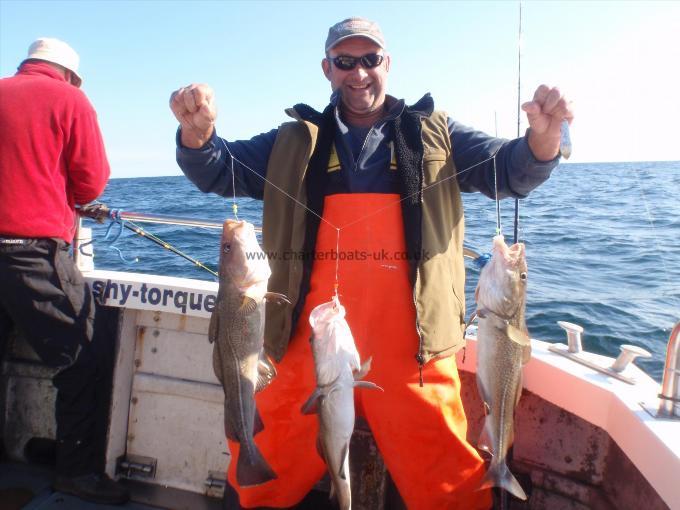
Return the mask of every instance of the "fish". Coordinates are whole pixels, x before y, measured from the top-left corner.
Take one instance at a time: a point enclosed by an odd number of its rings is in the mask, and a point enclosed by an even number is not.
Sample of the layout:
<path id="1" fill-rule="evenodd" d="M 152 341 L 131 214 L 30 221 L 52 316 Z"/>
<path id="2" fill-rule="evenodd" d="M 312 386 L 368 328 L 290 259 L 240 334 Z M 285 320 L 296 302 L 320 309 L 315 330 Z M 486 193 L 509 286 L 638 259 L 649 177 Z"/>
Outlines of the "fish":
<path id="1" fill-rule="evenodd" d="M 362 365 L 348 324 L 345 319 L 345 309 L 335 295 L 331 301 L 316 306 L 310 314 L 309 322 L 312 328 L 311 342 L 314 361 L 317 387 L 302 407 L 303 414 L 318 414 L 319 430 L 317 438 L 317 450 L 327 466 L 331 482 L 330 498 L 336 494 L 340 510 L 351 510 L 351 495 L 349 461 L 349 446 L 355 423 L 354 388 L 359 387 L 383 390 L 374 383 L 362 380 L 370 370 L 371 357 Z"/>
<path id="2" fill-rule="evenodd" d="M 560 128 L 560 145 L 559 147 L 560 155 L 568 160 L 572 152 L 572 145 L 570 135 L 570 129 L 568 120 L 564 119 L 561 123 Z"/>
<path id="3" fill-rule="evenodd" d="M 531 358 L 531 341 L 525 322 L 526 291 L 528 274 L 524 243 L 516 243 L 508 248 L 502 235 L 494 236 L 491 259 L 481 271 L 475 294 L 477 306 L 477 384 L 480 395 L 485 405 L 486 416 L 478 447 L 492 454 L 492 459 L 478 489 L 500 487 L 520 499 L 526 500 L 527 496 L 521 486 L 507 466 L 507 452 L 514 439 L 514 412 L 522 393 L 522 368 Z"/>
<path id="4" fill-rule="evenodd" d="M 259 246 L 253 225 L 244 221 L 226 220 L 223 225 L 219 267 L 219 286 L 215 307 L 210 319 L 208 337 L 213 345 L 213 369 L 224 390 L 224 424 L 226 437 L 240 443 L 236 474 L 237 483 L 243 487 L 259 485 L 278 478 L 254 443 L 254 436 L 264 428 L 255 403 L 255 394 L 265 388 L 276 375 L 275 368 L 264 351 L 265 300 L 290 303 L 284 295 L 267 292 L 267 284 L 271 273 L 266 256 Z"/>

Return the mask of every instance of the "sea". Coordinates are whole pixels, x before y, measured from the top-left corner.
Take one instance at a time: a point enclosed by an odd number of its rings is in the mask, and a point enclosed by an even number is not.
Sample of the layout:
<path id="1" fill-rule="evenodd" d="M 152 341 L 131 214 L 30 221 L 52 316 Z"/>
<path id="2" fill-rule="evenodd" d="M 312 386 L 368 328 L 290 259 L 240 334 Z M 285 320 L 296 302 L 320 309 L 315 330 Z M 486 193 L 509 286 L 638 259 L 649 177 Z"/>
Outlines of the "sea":
<path id="1" fill-rule="evenodd" d="M 623 343 L 642 347 L 652 354 L 651 359 L 640 359 L 637 364 L 659 382 L 662 376 L 667 343 L 673 326 L 680 320 L 680 162 L 631 162 L 624 163 L 561 164 L 547 181 L 519 203 L 518 237 L 526 246 L 529 271 L 527 306 L 527 324 L 531 337 L 552 342 L 566 342 L 566 336 L 556 321 L 567 321 L 584 327 L 583 344 L 585 350 L 616 357 Z M 100 200 L 110 208 L 128 212 L 169 215 L 220 222 L 233 216 L 231 199 L 201 192 L 183 176 L 111 179 Z M 84 225 L 93 228 L 96 268 L 208 280 L 215 280 L 212 274 L 178 255 L 114 223 L 99 224 L 87 218 Z M 220 231 L 216 229 L 137 223 L 146 230 L 183 253 L 213 269 L 217 269 Z M 480 253 L 488 252 L 497 228 L 496 202 L 475 192 L 463 196 L 466 221 L 465 245 Z M 262 202 L 246 198 L 237 198 L 239 218 L 261 225 Z M 515 200 L 507 199 L 500 202 L 502 231 L 508 241 L 513 239 Z M 468 316 L 472 310 L 479 270 L 474 263 L 467 263 L 466 293 Z"/>

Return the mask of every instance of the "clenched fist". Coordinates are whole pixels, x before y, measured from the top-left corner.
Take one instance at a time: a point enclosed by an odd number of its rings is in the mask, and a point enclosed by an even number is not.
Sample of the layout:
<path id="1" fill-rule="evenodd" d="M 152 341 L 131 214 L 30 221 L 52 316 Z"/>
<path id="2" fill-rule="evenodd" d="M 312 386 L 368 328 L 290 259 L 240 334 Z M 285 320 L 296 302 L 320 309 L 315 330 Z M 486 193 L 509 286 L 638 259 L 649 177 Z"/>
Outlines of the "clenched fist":
<path id="1" fill-rule="evenodd" d="M 209 140 L 212 135 L 217 114 L 214 102 L 214 93 L 211 87 L 205 84 L 192 84 L 177 90 L 172 93 L 169 101 L 171 110 L 181 125 L 181 142 L 183 146 L 190 148 L 200 148 Z"/>
<path id="2" fill-rule="evenodd" d="M 565 119 L 570 125 L 574 117 L 573 107 L 571 102 L 567 99 L 557 87 L 550 87 L 543 84 L 536 89 L 533 99 L 523 104 L 522 109 L 526 112 L 528 121 L 531 128 L 528 139 L 529 145 L 535 157 L 540 160 L 545 161 L 551 160 L 559 153 L 561 125 Z"/>

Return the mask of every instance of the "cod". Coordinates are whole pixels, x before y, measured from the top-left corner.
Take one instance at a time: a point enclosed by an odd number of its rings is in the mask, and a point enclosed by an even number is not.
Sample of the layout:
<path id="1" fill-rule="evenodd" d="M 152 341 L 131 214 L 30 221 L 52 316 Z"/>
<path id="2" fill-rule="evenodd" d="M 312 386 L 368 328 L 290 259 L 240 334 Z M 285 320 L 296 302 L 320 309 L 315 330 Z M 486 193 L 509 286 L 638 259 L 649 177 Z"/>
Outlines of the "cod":
<path id="1" fill-rule="evenodd" d="M 214 344 L 213 357 L 213 371 L 225 390 L 224 419 L 226 437 L 240 443 L 236 475 L 238 484 L 245 487 L 259 485 L 277 477 L 254 443 L 253 436 L 264 428 L 255 404 L 255 393 L 265 388 L 277 373 L 264 352 L 264 337 L 265 299 L 272 299 L 279 302 L 288 302 L 285 296 L 267 292 L 267 283 L 271 273 L 267 260 L 258 243 L 253 225 L 244 221 L 228 220 L 224 222 L 221 243 L 219 273 L 219 286 L 216 304 L 209 323 L 209 340 Z"/>
<path id="2" fill-rule="evenodd" d="M 349 461 L 349 448 L 355 422 L 354 397 L 354 387 L 362 387 L 383 390 L 373 383 L 361 380 L 370 370 L 370 358 L 362 365 L 350 330 L 345 318 L 345 309 L 335 296 L 332 301 L 319 305 L 312 310 L 309 320 L 312 328 L 312 336 L 311 340 L 317 383 L 317 388 L 302 407 L 302 412 L 306 414 L 317 413 L 319 422 L 317 449 L 327 466 L 331 481 L 331 490 L 330 497 L 337 496 L 340 510 L 351 510 L 351 495 Z"/>
<path id="3" fill-rule="evenodd" d="M 530 339 L 525 323 L 525 310 L 527 275 L 527 268 L 524 245 L 520 243 L 508 247 L 501 234 L 493 238 L 492 258 L 481 271 L 476 292 L 478 329 L 477 334 L 477 385 L 487 413 L 478 447 L 493 454 L 490 464 L 479 488 L 501 487 L 523 501 L 527 499 L 525 492 L 510 471 L 506 462 L 507 452 L 514 439 L 514 412 L 522 391 L 522 367 L 530 359 L 531 349 Z"/>

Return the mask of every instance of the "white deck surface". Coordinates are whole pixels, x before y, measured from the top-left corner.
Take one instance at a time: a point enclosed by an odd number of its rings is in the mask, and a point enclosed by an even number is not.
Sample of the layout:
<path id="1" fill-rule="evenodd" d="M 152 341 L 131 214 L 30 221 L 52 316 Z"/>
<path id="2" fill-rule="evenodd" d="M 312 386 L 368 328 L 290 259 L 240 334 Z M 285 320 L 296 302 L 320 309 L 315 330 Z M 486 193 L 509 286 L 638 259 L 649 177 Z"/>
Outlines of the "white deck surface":
<path id="1" fill-rule="evenodd" d="M 638 381 L 632 385 L 600 373 L 548 350 L 550 343 L 532 339 L 532 358 L 524 368 L 523 381 L 525 388 L 543 399 L 605 430 L 640 471 L 671 509 L 680 509 L 680 420 L 655 419 L 641 407 L 640 402 L 650 403 L 657 409 L 660 385 L 635 366 L 629 366 L 623 373 Z M 472 372 L 476 372 L 476 337 L 468 337 L 465 363 L 458 357 L 458 368 Z M 614 359 L 590 353 L 588 358 L 605 367 L 610 366 Z"/>

